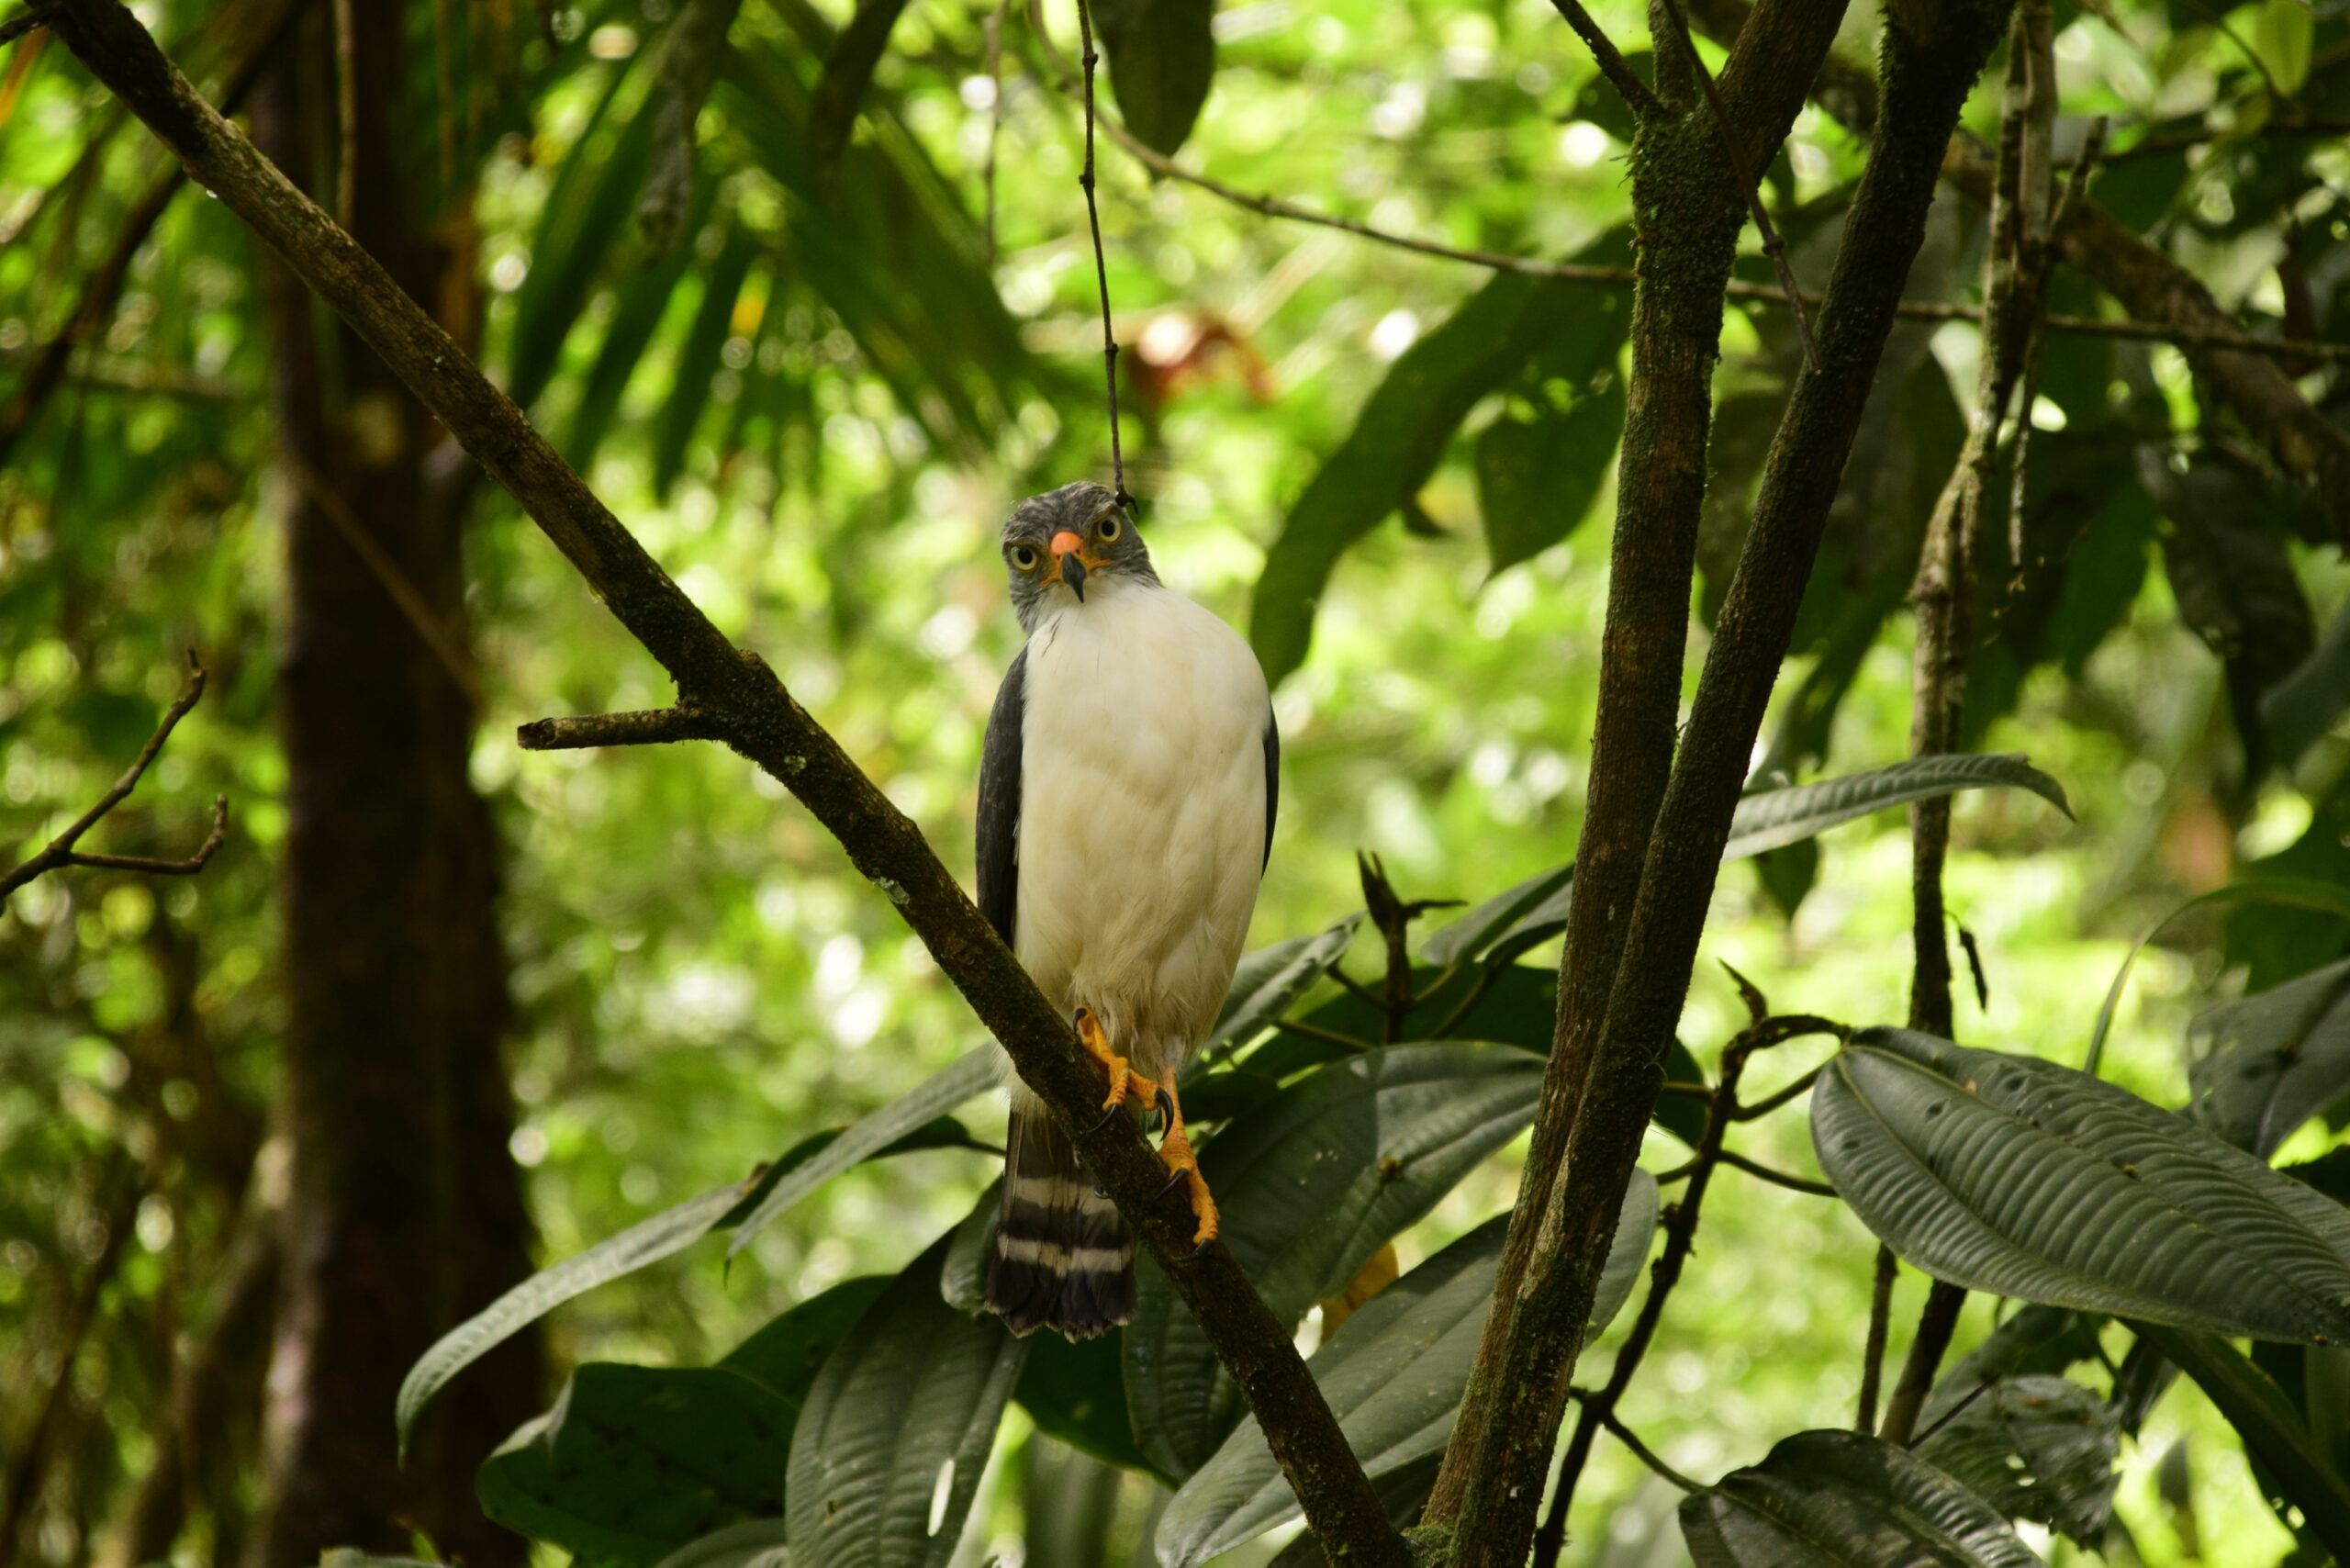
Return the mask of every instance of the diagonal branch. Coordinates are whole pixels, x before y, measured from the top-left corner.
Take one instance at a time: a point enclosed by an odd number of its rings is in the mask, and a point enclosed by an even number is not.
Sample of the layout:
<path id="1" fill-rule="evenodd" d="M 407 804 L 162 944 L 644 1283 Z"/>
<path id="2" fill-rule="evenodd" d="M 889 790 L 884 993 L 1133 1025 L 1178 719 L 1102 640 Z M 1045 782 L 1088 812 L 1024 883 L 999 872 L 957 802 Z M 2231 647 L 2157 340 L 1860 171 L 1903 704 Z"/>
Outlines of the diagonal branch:
<path id="1" fill-rule="evenodd" d="M 185 164 L 335 309 L 548 535 L 626 629 L 669 671 L 685 700 L 710 713 L 728 745 L 783 783 L 840 842 L 860 872 L 888 897 L 1063 1126 L 1097 1180 L 1154 1252 L 1252 1408 L 1317 1538 L 1338 1564 L 1402 1568 L 1406 1552 L 1289 1337 L 1221 1244 L 1192 1256 L 1189 1201 L 1164 1185 L 1164 1169 L 1132 1118 L 1100 1118 L 1101 1080 L 1066 1021 L 1046 1000 L 917 830 L 758 659 L 731 644 L 508 398 L 381 267 L 198 95 L 118 0 L 71 0 L 51 24 L 71 50 L 169 145 Z"/>
<path id="2" fill-rule="evenodd" d="M 1665 115 L 1666 109 L 1579 0 L 1551 0 L 1554 7 L 1588 47 L 1601 73 L 1607 80 L 1637 118 L 1645 120 Z"/>
<path id="3" fill-rule="evenodd" d="M 0 900 L 47 872 L 69 867 L 130 870 L 159 875 L 192 875 L 201 870 L 225 842 L 228 819 L 227 796 L 216 797 L 213 826 L 208 836 L 194 854 L 181 860 L 82 852 L 76 847 L 81 838 L 131 794 L 181 720 L 201 700 L 207 676 L 192 650 L 188 655 L 189 675 L 183 688 L 134 761 L 102 797 L 39 853 L 0 877 Z"/>

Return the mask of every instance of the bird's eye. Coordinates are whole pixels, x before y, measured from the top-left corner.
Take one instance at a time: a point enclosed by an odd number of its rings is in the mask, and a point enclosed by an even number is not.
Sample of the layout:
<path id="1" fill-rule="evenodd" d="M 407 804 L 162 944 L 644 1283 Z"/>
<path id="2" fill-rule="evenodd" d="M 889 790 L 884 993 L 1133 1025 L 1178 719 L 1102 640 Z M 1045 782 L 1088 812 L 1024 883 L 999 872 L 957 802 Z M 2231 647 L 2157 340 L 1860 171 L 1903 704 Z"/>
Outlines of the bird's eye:
<path id="1" fill-rule="evenodd" d="M 1115 513 L 1102 517 L 1096 525 L 1097 537 L 1104 543 L 1115 543 L 1123 534 L 1123 523 Z"/>
<path id="2" fill-rule="evenodd" d="M 1034 548 L 1025 544 L 1013 546 L 1010 554 L 1013 564 L 1021 571 L 1033 571 L 1038 564 L 1038 555 Z"/>

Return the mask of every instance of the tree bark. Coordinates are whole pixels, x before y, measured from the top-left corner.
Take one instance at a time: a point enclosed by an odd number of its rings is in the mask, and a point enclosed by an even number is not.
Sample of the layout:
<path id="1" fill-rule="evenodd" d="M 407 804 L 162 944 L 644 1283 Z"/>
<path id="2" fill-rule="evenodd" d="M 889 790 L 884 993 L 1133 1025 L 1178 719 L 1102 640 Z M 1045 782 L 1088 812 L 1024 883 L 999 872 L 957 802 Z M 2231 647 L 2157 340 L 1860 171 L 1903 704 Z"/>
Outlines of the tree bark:
<path id="1" fill-rule="evenodd" d="M 420 1527 L 443 1554 L 479 1568 L 523 1560 L 522 1542 L 481 1517 L 471 1473 L 494 1444 L 540 1406 L 539 1343 L 529 1337 L 500 1350 L 437 1412 L 403 1475 L 395 1454 L 390 1414 L 403 1372 L 447 1325 L 530 1271 L 530 1226 L 508 1144 L 513 1123 L 498 1052 L 509 1013 L 496 915 L 497 848 L 486 809 L 466 776 L 474 726 L 470 699 L 386 587 L 386 566 L 404 578 L 461 650 L 459 520 L 428 479 L 440 430 L 359 340 L 328 323 L 301 284 L 273 259 L 266 263 L 275 411 L 285 454 L 287 603 L 278 679 L 289 821 L 283 876 L 287 993 L 285 1126 L 293 1147 L 280 1311 L 267 1412 L 268 1495 L 252 1552 L 259 1568 L 313 1563 L 331 1545 L 404 1551 Z M 406 6 L 348 7 L 354 118 L 347 148 L 334 141 L 336 69 L 322 24 L 302 30 L 262 89 L 254 121 L 264 148 L 299 182 L 321 185 L 349 158 L 356 231 L 413 298 L 438 300 L 449 260 L 404 190 L 394 129 Z"/>

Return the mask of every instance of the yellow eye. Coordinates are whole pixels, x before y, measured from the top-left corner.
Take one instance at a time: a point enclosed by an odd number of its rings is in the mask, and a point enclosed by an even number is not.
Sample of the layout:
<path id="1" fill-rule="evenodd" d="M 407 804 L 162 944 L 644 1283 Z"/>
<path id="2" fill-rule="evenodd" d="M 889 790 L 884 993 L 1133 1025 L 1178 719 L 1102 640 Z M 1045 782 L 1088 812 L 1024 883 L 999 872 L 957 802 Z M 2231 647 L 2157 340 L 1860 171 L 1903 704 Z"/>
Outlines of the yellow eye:
<path id="1" fill-rule="evenodd" d="M 1104 543 L 1114 543 L 1122 536 L 1123 523 L 1115 513 L 1102 517 L 1096 525 L 1096 536 Z"/>
<path id="2" fill-rule="evenodd" d="M 1011 549 L 1010 557 L 1015 567 L 1024 572 L 1035 570 L 1039 558 L 1037 553 L 1034 548 L 1025 544 L 1017 544 Z"/>

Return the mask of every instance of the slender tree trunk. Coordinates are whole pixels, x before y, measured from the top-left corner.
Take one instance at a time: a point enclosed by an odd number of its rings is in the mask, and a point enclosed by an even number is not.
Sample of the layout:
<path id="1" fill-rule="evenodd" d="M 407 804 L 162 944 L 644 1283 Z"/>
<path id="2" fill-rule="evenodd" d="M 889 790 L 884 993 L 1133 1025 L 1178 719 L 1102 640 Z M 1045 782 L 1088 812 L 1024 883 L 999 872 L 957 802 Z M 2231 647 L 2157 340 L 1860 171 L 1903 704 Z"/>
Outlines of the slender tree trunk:
<path id="1" fill-rule="evenodd" d="M 290 813 L 283 885 L 288 1002 L 285 1126 L 294 1153 L 284 1249 L 285 1286 L 268 1396 L 269 1492 L 253 1556 L 260 1568 L 312 1563 L 329 1545 L 406 1550 L 416 1529 L 468 1568 L 521 1561 L 521 1541 L 484 1521 L 471 1494 L 473 1467 L 539 1400 L 536 1341 L 500 1350 L 422 1431 L 404 1473 L 393 1449 L 391 1410 L 404 1369 L 450 1322 L 527 1272 L 529 1231 L 517 1173 L 505 1149 L 513 1125 L 498 1049 L 509 1016 L 506 962 L 498 939 L 496 842 L 486 810 L 466 778 L 475 716 L 448 650 L 464 654 L 458 516 L 427 473 L 441 431 L 357 340 L 329 322 L 297 280 L 268 262 L 274 385 L 284 458 L 288 602 L 278 683 Z M 352 230 L 414 297 L 438 305 L 449 259 L 404 191 L 395 141 L 405 6 L 347 7 L 349 36 L 336 40 L 317 17 L 260 93 L 254 115 L 262 146 L 302 185 L 330 193 L 347 171 Z M 355 98 L 338 113 L 336 57 L 347 62 Z M 403 597 L 440 622 L 432 637 L 400 606 Z"/>

